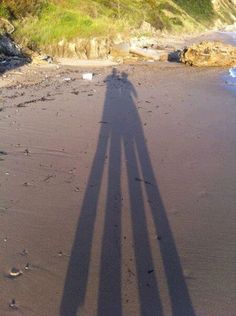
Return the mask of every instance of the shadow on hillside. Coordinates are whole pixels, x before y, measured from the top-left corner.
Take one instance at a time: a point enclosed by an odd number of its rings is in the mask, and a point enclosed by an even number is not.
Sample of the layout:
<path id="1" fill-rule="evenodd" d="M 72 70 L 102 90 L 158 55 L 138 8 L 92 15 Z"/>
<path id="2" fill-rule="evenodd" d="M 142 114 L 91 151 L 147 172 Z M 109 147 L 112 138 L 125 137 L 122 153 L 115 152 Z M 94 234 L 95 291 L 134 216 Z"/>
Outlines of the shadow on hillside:
<path id="1" fill-rule="evenodd" d="M 133 246 L 135 258 L 135 266 L 141 316 L 148 316 L 163 315 L 163 303 L 160 297 L 157 271 L 155 271 L 151 248 L 149 240 L 144 201 L 144 193 L 147 197 L 150 205 L 152 219 L 158 238 L 156 247 L 160 248 L 161 259 L 163 263 L 172 310 L 172 315 L 181 316 L 186 315 L 191 316 L 195 315 L 183 273 L 180 260 L 165 209 L 163 205 L 151 162 L 140 118 L 134 100 L 137 95 L 133 85 L 128 79 L 128 75 L 124 72 L 120 77 L 114 68 L 112 74 L 107 77 L 107 90 L 97 147 L 84 197 L 73 244 L 66 277 L 60 311 L 60 316 L 76 316 L 85 303 L 91 259 L 91 252 L 96 218 L 100 216 L 98 204 L 105 164 L 108 164 L 108 187 L 106 197 L 105 215 L 100 262 L 99 285 L 97 303 L 97 316 L 122 316 L 122 281 L 121 277 L 123 269 L 122 265 L 121 250 L 123 242 L 121 214 L 131 218 L 133 241 Z M 123 202 L 121 186 L 121 170 L 123 151 L 125 158 L 123 162 L 126 166 L 128 182 L 130 209 L 123 210 L 122 206 Z M 125 255 L 129 257 L 129 253 Z"/>

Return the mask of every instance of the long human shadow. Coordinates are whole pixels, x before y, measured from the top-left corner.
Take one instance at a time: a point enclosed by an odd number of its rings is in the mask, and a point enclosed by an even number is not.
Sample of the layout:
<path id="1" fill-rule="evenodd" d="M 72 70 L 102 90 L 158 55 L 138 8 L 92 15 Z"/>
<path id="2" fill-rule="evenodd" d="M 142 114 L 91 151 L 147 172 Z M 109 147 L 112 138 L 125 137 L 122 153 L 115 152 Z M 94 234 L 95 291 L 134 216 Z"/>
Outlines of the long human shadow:
<path id="1" fill-rule="evenodd" d="M 60 311 L 60 316 L 75 316 L 79 314 L 79 308 L 84 305 L 87 286 L 95 221 L 98 215 L 98 203 L 105 163 L 108 156 L 108 186 L 106 198 L 105 215 L 100 262 L 100 267 L 97 316 L 122 316 L 121 248 L 122 240 L 121 212 L 130 212 L 132 224 L 132 230 L 140 309 L 141 316 L 156 316 L 163 315 L 163 309 L 158 286 L 158 276 L 155 270 L 149 241 L 142 185 L 144 185 L 150 205 L 152 217 L 159 240 L 157 246 L 160 250 L 164 267 L 171 304 L 172 315 L 180 316 L 184 315 L 189 316 L 195 315 L 184 277 L 179 257 L 173 236 L 158 188 L 148 151 L 141 121 L 135 105 L 134 99 L 137 95 L 135 90 L 126 73 L 119 76 L 114 68 L 112 74 L 106 78 L 107 87 L 106 96 L 97 147 L 92 166 L 76 231 L 66 277 Z M 124 151 L 129 190 L 130 210 L 122 209 L 121 171 L 122 161 L 122 147 Z"/>

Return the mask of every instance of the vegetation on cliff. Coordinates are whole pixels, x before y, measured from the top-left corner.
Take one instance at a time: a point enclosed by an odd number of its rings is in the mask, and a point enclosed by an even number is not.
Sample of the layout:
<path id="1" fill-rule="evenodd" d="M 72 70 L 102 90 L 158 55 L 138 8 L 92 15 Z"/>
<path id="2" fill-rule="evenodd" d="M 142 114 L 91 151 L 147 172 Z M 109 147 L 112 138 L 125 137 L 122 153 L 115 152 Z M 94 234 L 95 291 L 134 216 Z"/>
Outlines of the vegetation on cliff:
<path id="1" fill-rule="evenodd" d="M 216 20 L 228 23 L 232 23 L 236 14 L 236 8 L 232 1 L 228 0 L 223 1 L 222 7 L 220 1 L 217 12 L 213 4 L 215 1 L 207 0 L 131 0 L 22 0 L 2 0 L 0 3 L 0 16 L 11 21 L 15 28 L 14 37 L 24 43 L 33 47 L 42 46 L 64 39 L 68 40 L 78 37 L 86 38 L 96 36 L 113 36 L 119 32 L 129 33 L 129 32 L 139 28 L 140 24 L 144 21 L 148 22 L 157 29 L 175 32 L 185 31 L 192 32 L 198 30 L 200 31 L 213 25 Z"/>

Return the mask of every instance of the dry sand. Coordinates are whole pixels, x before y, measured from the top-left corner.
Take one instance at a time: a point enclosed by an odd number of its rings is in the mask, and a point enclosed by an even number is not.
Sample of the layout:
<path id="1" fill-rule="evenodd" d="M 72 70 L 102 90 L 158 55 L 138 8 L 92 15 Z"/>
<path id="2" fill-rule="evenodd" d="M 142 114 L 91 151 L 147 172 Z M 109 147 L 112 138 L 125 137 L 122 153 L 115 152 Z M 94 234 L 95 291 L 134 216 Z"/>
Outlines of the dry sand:
<path id="1" fill-rule="evenodd" d="M 184 315 L 234 316 L 236 309 L 236 189 L 236 97 L 234 93 L 225 89 L 220 77 L 223 71 L 188 68 L 178 64 L 152 64 L 119 66 L 115 72 L 112 68 L 92 69 L 95 74 L 93 81 L 89 82 L 81 80 L 81 74 L 88 70 L 63 67 L 59 69 L 27 68 L 19 69 L 19 73 L 3 79 L 9 82 L 9 86 L 2 88 L 0 117 L 1 151 L 5 151 L 7 155 L 0 154 L 0 292 L 0 315 L 49 316 L 135 316 Z M 7 278 L 7 273 L 13 267 L 23 270 L 23 274 L 14 279 Z M 16 300 L 16 310 L 8 306 L 12 299 Z"/>

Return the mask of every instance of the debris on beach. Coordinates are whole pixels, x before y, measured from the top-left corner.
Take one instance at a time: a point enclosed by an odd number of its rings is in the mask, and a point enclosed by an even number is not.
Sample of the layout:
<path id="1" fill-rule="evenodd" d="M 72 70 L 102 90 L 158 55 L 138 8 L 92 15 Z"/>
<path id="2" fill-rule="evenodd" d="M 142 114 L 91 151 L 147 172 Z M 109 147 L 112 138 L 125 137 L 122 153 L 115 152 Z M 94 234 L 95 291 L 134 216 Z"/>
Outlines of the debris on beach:
<path id="1" fill-rule="evenodd" d="M 7 208 L 5 207 L 1 207 L 0 205 L 0 215 L 5 214 L 7 210 Z"/>
<path id="2" fill-rule="evenodd" d="M 13 298 L 9 303 L 9 307 L 12 309 L 18 309 L 16 302 L 15 298 L 14 300 Z"/>
<path id="3" fill-rule="evenodd" d="M 66 257 L 70 257 L 71 256 L 67 254 L 62 252 L 63 251 L 60 251 L 56 254 L 60 257 L 64 257 L 62 256 Z"/>
<path id="4" fill-rule="evenodd" d="M 78 95 L 79 93 L 79 91 L 75 91 L 77 90 L 73 91 L 72 90 L 71 94 Z"/>
<path id="5" fill-rule="evenodd" d="M 48 55 L 44 55 L 39 57 L 41 59 L 39 60 L 45 61 L 49 63 L 52 63 L 53 61 L 53 57 Z"/>
<path id="6" fill-rule="evenodd" d="M 2 150 L 0 150 L 0 155 L 8 155 L 8 153 L 6 151 Z"/>
<path id="7" fill-rule="evenodd" d="M 24 154 L 28 156 L 30 153 L 29 149 L 27 147 L 24 151 Z"/>
<path id="8" fill-rule="evenodd" d="M 39 102 L 50 101 L 55 100 L 52 98 L 48 98 L 44 96 L 37 99 L 34 99 L 22 102 L 16 105 L 17 108 L 21 108 L 26 107 L 27 104 L 35 103 Z"/>
<path id="9" fill-rule="evenodd" d="M 56 176 L 54 175 L 48 175 L 47 177 L 43 179 L 44 182 L 48 182 L 48 180 Z"/>
<path id="10" fill-rule="evenodd" d="M 27 263 L 24 268 L 25 270 L 29 270 L 30 269 L 30 265 L 31 264 Z"/>
<path id="11" fill-rule="evenodd" d="M 135 181 L 140 182 L 142 182 L 148 185 L 150 185 L 154 186 L 155 185 L 150 182 L 146 180 L 136 177 L 135 176 Z"/>
<path id="12" fill-rule="evenodd" d="M 14 267 L 9 271 L 8 276 L 10 278 L 16 278 L 22 275 L 23 273 L 21 270 Z"/>
<path id="13" fill-rule="evenodd" d="M 28 255 L 28 251 L 25 249 L 23 249 L 20 253 L 21 256 L 27 256 Z"/>
<path id="14" fill-rule="evenodd" d="M 134 48 L 130 48 L 130 53 L 133 54 L 146 58 L 153 60 L 155 60 L 159 61 L 160 59 L 160 52 L 159 54 L 157 50 L 156 50 L 144 48 L 142 48 L 132 47 Z"/>
<path id="15" fill-rule="evenodd" d="M 65 77 L 64 79 L 63 77 L 63 81 L 68 82 L 72 80 L 73 79 L 69 77 Z"/>
<path id="16" fill-rule="evenodd" d="M 74 192 L 80 192 L 80 188 L 79 187 L 75 187 L 74 190 Z"/>
<path id="17" fill-rule="evenodd" d="M 91 81 L 93 78 L 93 73 L 84 73 L 82 76 L 83 80 L 86 80 Z"/>
<path id="18" fill-rule="evenodd" d="M 25 182 L 24 181 L 23 186 L 27 187 L 31 185 L 29 182 Z"/>

